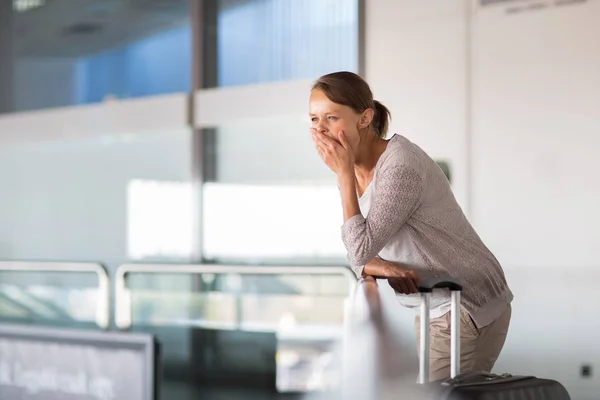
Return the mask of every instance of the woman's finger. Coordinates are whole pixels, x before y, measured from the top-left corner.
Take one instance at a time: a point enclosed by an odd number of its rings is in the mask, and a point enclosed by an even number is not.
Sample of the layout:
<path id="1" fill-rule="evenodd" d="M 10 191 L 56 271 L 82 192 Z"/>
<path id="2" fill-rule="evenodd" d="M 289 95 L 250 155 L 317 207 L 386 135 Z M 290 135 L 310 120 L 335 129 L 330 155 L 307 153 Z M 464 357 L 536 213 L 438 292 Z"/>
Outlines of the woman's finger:
<path id="1" fill-rule="evenodd" d="M 409 294 L 409 290 L 406 284 L 404 279 L 388 279 L 388 282 L 391 287 L 397 292 L 403 294 Z"/>
<path id="2" fill-rule="evenodd" d="M 320 132 L 316 131 L 315 131 L 314 135 L 317 139 L 317 140 L 321 142 L 327 146 L 332 149 L 335 149 L 336 146 L 340 144 L 335 141 L 335 140 L 324 134 Z"/>
<path id="3" fill-rule="evenodd" d="M 317 145 L 324 155 L 326 155 L 334 157 L 336 156 L 336 148 L 330 145 L 323 142 L 317 142 Z"/>
<path id="4" fill-rule="evenodd" d="M 318 154 L 322 157 L 323 155 L 323 151 L 319 145 L 315 145 L 315 148 Z"/>
<path id="5" fill-rule="evenodd" d="M 398 284 L 401 289 L 401 293 L 406 294 L 410 294 L 410 291 L 407 285 L 407 281 L 404 280 L 400 280 L 398 283 Z"/>
<path id="6" fill-rule="evenodd" d="M 322 142 L 318 141 L 316 141 L 315 144 L 319 152 L 321 152 L 324 154 L 328 153 L 330 151 L 328 147 Z"/>
<path id="7" fill-rule="evenodd" d="M 409 291 L 410 294 L 419 292 L 418 291 L 418 290 L 413 279 L 408 279 L 406 280 L 407 284 L 407 287 Z"/>
<path id="8" fill-rule="evenodd" d="M 344 132 L 342 131 L 341 130 L 338 134 L 338 138 L 340 143 L 345 150 L 349 150 L 350 148 L 350 146 L 348 142 Z"/>
<path id="9" fill-rule="evenodd" d="M 317 147 L 317 151 L 319 155 L 323 161 L 326 161 L 327 155 L 325 151 L 319 147 Z"/>

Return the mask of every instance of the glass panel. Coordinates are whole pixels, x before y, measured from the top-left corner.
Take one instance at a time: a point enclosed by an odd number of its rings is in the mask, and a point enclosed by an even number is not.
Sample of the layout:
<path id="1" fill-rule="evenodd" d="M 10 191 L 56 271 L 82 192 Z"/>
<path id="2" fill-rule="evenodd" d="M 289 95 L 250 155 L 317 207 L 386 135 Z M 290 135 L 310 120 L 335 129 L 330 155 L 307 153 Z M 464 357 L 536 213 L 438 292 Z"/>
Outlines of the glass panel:
<path id="1" fill-rule="evenodd" d="M 10 23 L 4 21 L 5 26 L 12 26 L 14 57 L 0 59 L 0 66 L 10 63 L 13 70 L 12 107 L 14 111 L 21 111 L 93 103 L 114 97 L 120 98 L 137 97 L 189 91 L 191 79 L 191 36 L 189 18 L 188 1 L 153 2 L 137 1 L 84 2 L 76 0 L 60 0 L 62 1 L 16 2 Z M 35 3 L 38 7 L 25 7 Z"/>
<path id="2" fill-rule="evenodd" d="M 248 331 L 277 331 L 281 329 L 292 329 L 298 326 L 333 326 L 336 330 L 343 321 L 343 304 L 349 293 L 349 277 L 342 275 L 250 275 L 228 274 L 203 274 L 196 279 L 190 279 L 189 275 L 161 274 L 160 279 L 154 274 L 132 274 L 128 279 L 134 311 L 132 318 L 133 324 L 158 325 L 168 324 L 179 325 L 193 325 L 206 328 L 237 329 Z"/>
<path id="3" fill-rule="evenodd" d="M 170 392 L 185 382 L 194 383 L 201 392 L 223 385 L 234 389 L 238 387 L 262 389 L 264 393 L 316 390 L 325 390 L 327 381 L 316 372 L 325 366 L 342 334 L 344 313 L 354 280 L 340 269 L 340 273 L 318 274 L 249 274 L 151 274 L 137 273 L 127 275 L 127 285 L 132 303 L 132 330 L 155 333 L 163 346 L 164 375 Z"/>
<path id="4" fill-rule="evenodd" d="M 0 271 L 0 321 L 14 323 L 58 326 L 62 327 L 97 328 L 98 304 L 104 299 L 98 289 L 98 280 L 96 275 L 92 273 L 80 273 Z"/>
<path id="5" fill-rule="evenodd" d="M 221 126 L 217 129 L 213 148 L 206 147 L 204 151 L 215 155 L 215 181 L 206 183 L 203 188 L 203 249 L 205 258 L 224 262 L 305 264 L 344 263 L 346 254 L 340 235 L 342 216 L 338 191 L 334 174 L 326 167 L 317 154 L 308 132 L 309 123 L 307 118 L 285 117 L 276 117 Z"/>
<path id="6" fill-rule="evenodd" d="M 192 218 L 184 206 L 192 201 L 186 197 L 190 192 L 178 188 L 189 184 L 191 173 L 190 130 L 183 129 L 164 132 L 149 132 L 23 143 L 0 147 L 0 185 L 2 192 L 0 199 L 0 260 L 55 260 L 70 261 L 93 260 L 101 263 L 111 269 L 130 260 L 164 260 L 190 262 Z M 144 198 L 149 184 L 152 197 Z"/>
<path id="7" fill-rule="evenodd" d="M 223 86 L 241 85 L 273 81 L 311 78 L 336 70 L 347 70 L 357 72 L 358 64 L 358 0 L 218 0 L 216 45 L 217 57 L 208 57 L 207 60 L 216 60 L 218 81 L 214 85 Z M 209 22 L 206 26 L 210 35 L 215 26 Z"/>

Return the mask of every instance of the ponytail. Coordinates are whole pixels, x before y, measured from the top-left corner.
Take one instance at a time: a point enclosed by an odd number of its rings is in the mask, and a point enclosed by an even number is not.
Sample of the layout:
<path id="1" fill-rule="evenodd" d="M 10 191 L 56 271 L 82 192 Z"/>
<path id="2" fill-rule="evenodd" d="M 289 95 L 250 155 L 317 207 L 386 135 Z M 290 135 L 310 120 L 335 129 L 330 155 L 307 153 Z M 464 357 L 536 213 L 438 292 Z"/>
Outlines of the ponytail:
<path id="1" fill-rule="evenodd" d="M 391 114 L 387 107 L 378 101 L 374 100 L 375 111 L 374 116 L 372 123 L 374 130 L 378 137 L 385 139 L 388 133 L 389 121 L 391 118 Z"/>

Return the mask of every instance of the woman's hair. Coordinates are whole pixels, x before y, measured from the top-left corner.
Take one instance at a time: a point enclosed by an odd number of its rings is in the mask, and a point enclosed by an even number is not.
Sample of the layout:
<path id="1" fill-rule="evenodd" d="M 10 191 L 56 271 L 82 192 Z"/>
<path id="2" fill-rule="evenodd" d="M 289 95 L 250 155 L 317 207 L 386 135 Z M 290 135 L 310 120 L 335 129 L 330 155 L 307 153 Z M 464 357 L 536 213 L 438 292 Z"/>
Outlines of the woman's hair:
<path id="1" fill-rule="evenodd" d="M 312 88 L 313 90 L 317 89 L 323 91 L 332 102 L 350 107 L 357 113 L 361 113 L 369 108 L 374 109 L 374 117 L 371 124 L 376 134 L 381 138 L 385 138 L 387 134 L 389 122 L 391 115 L 388 109 L 378 101 L 374 100 L 372 92 L 368 84 L 363 78 L 356 74 L 351 72 L 342 71 L 328 74 L 321 77 L 315 82 Z"/>

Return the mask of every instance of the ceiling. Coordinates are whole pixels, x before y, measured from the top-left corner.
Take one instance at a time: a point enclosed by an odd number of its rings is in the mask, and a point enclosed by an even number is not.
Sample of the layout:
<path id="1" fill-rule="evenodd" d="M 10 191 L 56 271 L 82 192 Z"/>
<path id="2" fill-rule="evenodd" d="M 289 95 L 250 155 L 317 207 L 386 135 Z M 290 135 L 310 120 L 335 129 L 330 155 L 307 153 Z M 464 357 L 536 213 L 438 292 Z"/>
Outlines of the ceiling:
<path id="1" fill-rule="evenodd" d="M 79 57 L 110 49 L 170 28 L 181 27 L 189 22 L 189 0 L 46 0 L 44 6 L 15 14 L 15 49 L 18 57 Z"/>

